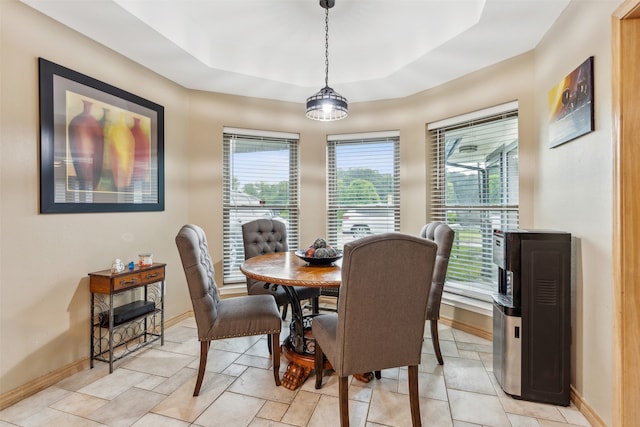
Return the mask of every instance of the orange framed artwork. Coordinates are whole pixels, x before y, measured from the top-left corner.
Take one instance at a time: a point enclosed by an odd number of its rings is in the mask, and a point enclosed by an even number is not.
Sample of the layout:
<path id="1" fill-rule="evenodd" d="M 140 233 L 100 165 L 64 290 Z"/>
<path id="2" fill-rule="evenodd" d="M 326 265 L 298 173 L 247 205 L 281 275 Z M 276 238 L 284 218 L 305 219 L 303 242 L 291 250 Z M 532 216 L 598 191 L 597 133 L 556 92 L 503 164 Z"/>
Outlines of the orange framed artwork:
<path id="1" fill-rule="evenodd" d="M 589 57 L 586 61 L 565 77 L 548 92 L 549 128 L 549 147 L 553 148 L 577 138 L 594 130 L 594 100 L 593 57 Z"/>

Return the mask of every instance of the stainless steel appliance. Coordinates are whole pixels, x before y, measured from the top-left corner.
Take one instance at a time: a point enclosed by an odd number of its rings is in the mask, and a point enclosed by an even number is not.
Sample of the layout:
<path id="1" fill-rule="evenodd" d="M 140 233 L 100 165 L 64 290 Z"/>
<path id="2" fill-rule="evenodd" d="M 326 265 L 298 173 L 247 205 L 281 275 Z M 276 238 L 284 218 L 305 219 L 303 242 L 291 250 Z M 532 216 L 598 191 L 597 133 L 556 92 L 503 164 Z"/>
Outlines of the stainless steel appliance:
<path id="1" fill-rule="evenodd" d="M 493 261 L 498 267 L 498 293 L 493 294 L 493 372 L 505 392 L 517 398 L 568 406 L 570 402 L 570 297 L 571 273 L 571 235 L 564 232 L 516 229 L 503 231 L 495 230 L 493 234 Z"/>

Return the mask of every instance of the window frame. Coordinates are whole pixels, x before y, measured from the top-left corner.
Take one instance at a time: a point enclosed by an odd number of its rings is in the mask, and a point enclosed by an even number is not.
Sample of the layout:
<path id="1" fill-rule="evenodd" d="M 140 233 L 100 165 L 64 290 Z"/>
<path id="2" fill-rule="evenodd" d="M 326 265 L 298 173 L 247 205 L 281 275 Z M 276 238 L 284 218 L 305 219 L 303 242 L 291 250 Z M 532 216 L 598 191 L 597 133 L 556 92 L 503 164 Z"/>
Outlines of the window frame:
<path id="1" fill-rule="evenodd" d="M 244 259 L 244 251 L 241 234 L 241 223 L 262 217 L 278 219 L 282 219 L 281 214 L 286 212 L 287 232 L 287 243 L 291 249 L 299 246 L 299 134 L 259 130 L 254 130 L 225 127 L 223 131 L 223 231 L 223 286 L 242 284 L 246 283 L 246 278 L 239 270 L 239 266 Z M 288 175 L 288 199 L 280 203 L 269 203 L 254 196 L 249 195 L 233 187 L 234 177 L 231 172 L 236 166 L 232 164 L 231 153 L 238 147 L 232 148 L 232 142 L 236 144 L 245 142 L 249 145 L 258 143 L 273 144 L 275 148 L 279 144 L 286 145 L 288 152 L 288 171 L 282 173 Z M 268 177 L 273 175 L 274 163 L 269 163 L 269 168 L 264 170 L 264 176 L 268 183 Z M 235 212 L 237 223 L 231 224 L 231 216 Z M 262 170 L 257 168 L 258 176 Z"/>
<path id="2" fill-rule="evenodd" d="M 383 217 L 388 216 L 387 211 L 391 210 L 392 215 L 393 229 L 387 231 L 399 231 L 400 225 L 400 135 L 399 131 L 384 131 L 382 132 L 373 132 L 349 134 L 328 135 L 327 142 L 327 239 L 330 244 L 341 249 L 347 241 L 360 237 L 359 234 L 346 234 L 342 232 L 342 217 L 347 211 L 369 210 L 373 217 L 380 213 Z M 337 190 L 339 177 L 338 176 L 336 148 L 340 146 L 351 146 L 376 144 L 377 143 L 384 144 L 393 143 L 392 163 L 390 166 L 392 170 L 391 184 L 392 186 L 391 203 L 366 204 L 348 204 L 340 202 Z M 384 231 L 388 229 L 388 220 L 378 220 L 378 227 Z M 369 229 L 369 234 L 377 234 L 377 232 Z M 383 222 L 387 222 L 386 226 Z"/>
<path id="3" fill-rule="evenodd" d="M 497 292 L 497 268 L 492 262 L 491 252 L 493 228 L 517 228 L 519 224 L 519 190 L 519 166 L 516 161 L 516 177 L 511 176 L 513 169 L 510 162 L 517 158 L 518 146 L 518 102 L 513 102 L 449 119 L 427 125 L 428 139 L 432 144 L 432 181 L 430 187 L 431 206 L 430 213 L 430 221 L 441 221 L 450 223 L 456 235 L 445 286 L 445 292 L 459 295 L 483 301 L 491 301 L 491 293 Z M 478 175 L 485 175 L 477 178 L 482 184 L 478 191 L 478 200 L 467 204 L 455 203 L 447 199 L 450 195 L 447 178 L 448 159 L 453 150 L 446 147 L 445 133 L 461 129 L 472 130 L 474 125 L 500 124 L 514 118 L 516 119 L 515 140 L 509 143 L 505 142 L 485 156 L 484 168 L 477 167 Z M 464 254 L 460 251 L 460 261 L 456 261 L 457 257 L 455 242 L 468 243 L 461 237 L 469 233 L 465 228 L 479 230 L 481 261 L 474 266 L 480 270 L 474 274 L 478 280 L 460 279 L 462 270 L 468 269 L 471 277 L 472 264 L 464 262 Z M 491 204 L 490 168 L 498 167 L 501 187 L 498 200 Z M 478 215 L 479 223 L 465 222 L 454 224 L 449 220 L 464 212 L 471 216 Z M 504 138 L 506 133 L 495 139 Z M 456 167 L 465 167 L 455 163 Z"/>

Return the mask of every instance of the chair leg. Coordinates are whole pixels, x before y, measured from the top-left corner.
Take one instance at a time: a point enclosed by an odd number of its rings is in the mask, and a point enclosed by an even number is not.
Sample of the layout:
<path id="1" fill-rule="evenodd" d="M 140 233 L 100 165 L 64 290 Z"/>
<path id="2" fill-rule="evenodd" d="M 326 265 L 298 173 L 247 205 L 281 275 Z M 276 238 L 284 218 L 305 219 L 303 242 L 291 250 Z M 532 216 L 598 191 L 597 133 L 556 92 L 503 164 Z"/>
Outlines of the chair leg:
<path id="1" fill-rule="evenodd" d="M 279 374 L 280 362 L 279 333 L 272 333 L 268 342 L 271 342 L 273 365 L 273 370 L 276 386 L 280 386 L 281 382 Z"/>
<path id="2" fill-rule="evenodd" d="M 312 314 L 315 314 L 313 315 L 319 314 L 319 297 L 315 297 L 313 298 L 312 299 Z"/>
<path id="3" fill-rule="evenodd" d="M 412 425 L 414 427 L 422 427 L 421 421 L 419 400 L 418 387 L 418 365 L 408 366 L 408 382 L 410 402 Z"/>
<path id="4" fill-rule="evenodd" d="M 283 321 L 287 319 L 286 318 L 288 310 L 288 304 L 284 304 L 282 308 L 282 317 L 281 317 Z"/>
<path id="5" fill-rule="evenodd" d="M 437 360 L 440 365 L 443 365 L 443 358 L 441 352 L 439 343 L 437 319 L 430 320 L 431 332 L 432 341 Z"/>
<path id="6" fill-rule="evenodd" d="M 199 368 L 197 376 L 197 379 L 194 391 L 193 396 L 198 396 L 200 391 L 203 380 L 204 375 L 207 362 L 207 357 L 210 344 L 210 341 L 201 341 L 201 347 Z"/>
<path id="7" fill-rule="evenodd" d="M 316 340 L 315 351 L 315 370 L 316 376 L 315 389 L 320 389 L 322 385 L 323 372 L 324 368 L 324 362 L 325 358 L 323 352 Z"/>
<path id="8" fill-rule="evenodd" d="M 348 376 L 344 376 L 339 378 L 339 398 L 340 420 L 340 427 L 349 427 L 349 419 L 348 396 Z"/>

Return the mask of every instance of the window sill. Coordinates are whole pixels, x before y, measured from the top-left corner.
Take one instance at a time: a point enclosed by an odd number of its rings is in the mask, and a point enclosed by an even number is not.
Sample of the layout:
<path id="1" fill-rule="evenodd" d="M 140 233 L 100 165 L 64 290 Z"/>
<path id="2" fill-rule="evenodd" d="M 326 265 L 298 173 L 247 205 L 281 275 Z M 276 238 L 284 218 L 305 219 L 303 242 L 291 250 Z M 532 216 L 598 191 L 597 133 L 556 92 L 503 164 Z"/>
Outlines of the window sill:
<path id="1" fill-rule="evenodd" d="M 466 310 L 486 316 L 492 317 L 493 313 L 492 303 L 472 298 L 450 293 L 444 291 L 442 298 L 442 303 L 458 308 Z"/>
<path id="2" fill-rule="evenodd" d="M 462 309 L 490 317 L 492 317 L 493 313 L 492 304 L 484 301 L 451 293 L 444 291 L 442 298 L 442 303 L 446 304 L 453 307 Z M 218 290 L 222 298 L 242 295 L 246 295 L 246 284 L 235 284 L 233 285 L 225 285 Z"/>

